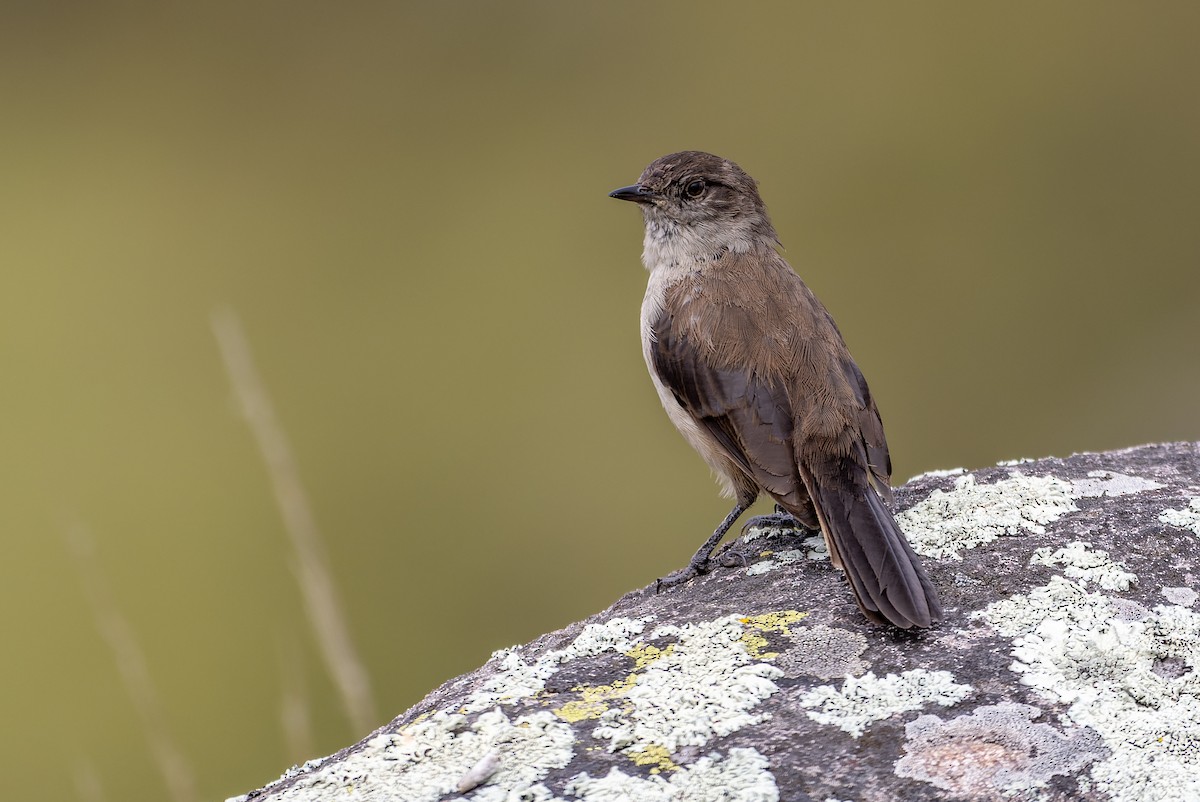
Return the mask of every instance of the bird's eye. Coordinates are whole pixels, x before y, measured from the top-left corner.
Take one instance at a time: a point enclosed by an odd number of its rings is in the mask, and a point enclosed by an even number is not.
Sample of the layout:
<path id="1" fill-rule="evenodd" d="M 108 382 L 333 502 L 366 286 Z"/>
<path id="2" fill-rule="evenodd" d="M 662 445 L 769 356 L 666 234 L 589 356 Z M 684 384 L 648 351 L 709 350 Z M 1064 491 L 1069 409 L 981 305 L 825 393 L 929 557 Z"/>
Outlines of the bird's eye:
<path id="1" fill-rule="evenodd" d="M 706 187 L 705 182 L 701 179 L 691 180 L 685 187 L 684 191 L 687 197 L 692 198 L 697 198 L 704 194 Z"/>

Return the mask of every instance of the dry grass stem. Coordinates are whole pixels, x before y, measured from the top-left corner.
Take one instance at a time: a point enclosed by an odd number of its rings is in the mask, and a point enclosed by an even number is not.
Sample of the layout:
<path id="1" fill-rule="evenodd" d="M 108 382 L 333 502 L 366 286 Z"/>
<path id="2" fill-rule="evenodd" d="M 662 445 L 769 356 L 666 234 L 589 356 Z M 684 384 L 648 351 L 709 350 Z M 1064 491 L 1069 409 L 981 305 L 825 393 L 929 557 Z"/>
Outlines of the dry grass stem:
<path id="1" fill-rule="evenodd" d="M 363 732 L 374 727 L 376 716 L 368 675 L 352 643 L 314 516 L 301 483 L 296 463 L 286 436 L 275 414 L 265 387 L 254 364 L 247 340 L 236 314 L 226 306 L 213 311 L 211 322 L 225 366 L 242 412 L 254 436 L 265 463 L 293 550 L 294 566 L 308 618 L 313 627 L 321 654 L 342 697 L 349 718 L 356 731 Z"/>
<path id="2" fill-rule="evenodd" d="M 84 759 L 76 760 L 73 772 L 77 795 L 80 802 L 104 802 L 104 796 L 102 783 L 91 761 Z"/>
<path id="3" fill-rule="evenodd" d="M 288 756 L 295 763 L 299 764 L 312 757 L 314 750 L 314 740 L 311 714 L 307 699 L 303 668 L 299 650 L 294 642 L 289 641 L 286 649 L 280 649 L 281 701 L 280 711 L 281 727 Z"/>
<path id="4" fill-rule="evenodd" d="M 81 575 L 83 589 L 95 617 L 98 630 L 113 653 L 119 674 L 142 722 L 152 755 L 164 778 L 173 802 L 198 802 L 199 797 L 192 769 L 172 738 L 143 654 L 131 626 L 120 612 L 96 557 L 92 537 L 83 524 L 75 523 L 67 527 L 67 544 Z M 99 782 L 94 770 L 81 775 L 77 773 L 77 784 L 82 799 L 102 798 Z"/>

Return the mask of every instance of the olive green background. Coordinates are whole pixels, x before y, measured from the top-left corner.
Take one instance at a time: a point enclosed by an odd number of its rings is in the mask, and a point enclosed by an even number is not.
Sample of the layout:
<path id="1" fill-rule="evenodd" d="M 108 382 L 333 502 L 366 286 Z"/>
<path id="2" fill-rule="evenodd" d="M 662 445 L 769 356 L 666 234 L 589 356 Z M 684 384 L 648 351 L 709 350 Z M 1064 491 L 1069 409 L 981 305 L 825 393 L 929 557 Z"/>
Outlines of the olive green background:
<path id="1" fill-rule="evenodd" d="M 140 645 L 165 721 L 204 798 L 222 798 L 268 782 L 291 764 L 357 740 L 314 648 L 266 471 L 234 403 L 210 327 L 211 310 L 228 303 L 240 316 L 300 466 L 383 723 L 445 679 L 481 664 L 493 650 L 569 623 L 681 564 L 727 510 L 705 468 L 670 427 L 644 373 L 636 329 L 643 284 L 638 210 L 605 197 L 662 153 L 695 147 L 733 158 L 757 178 L 792 263 L 832 310 L 880 402 L 899 480 L 927 470 L 1200 436 L 1200 4 L 1192 3 L 324 3 L 275 1 L 177 4 L 5 3 L 0 16 L 0 480 L 3 797 L 13 799 L 162 799 L 168 794 L 66 542 L 71 527 L 86 526 L 118 609 Z M 312 737 L 286 740 L 279 713 L 286 688 L 305 701 Z"/>

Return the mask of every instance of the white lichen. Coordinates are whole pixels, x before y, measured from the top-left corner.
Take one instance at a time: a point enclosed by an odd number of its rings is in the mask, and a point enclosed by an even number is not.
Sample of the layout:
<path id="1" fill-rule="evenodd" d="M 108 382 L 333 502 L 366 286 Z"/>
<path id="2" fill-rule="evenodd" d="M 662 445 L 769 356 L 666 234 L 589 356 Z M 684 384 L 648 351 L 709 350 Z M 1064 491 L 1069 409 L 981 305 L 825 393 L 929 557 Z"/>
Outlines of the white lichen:
<path id="1" fill-rule="evenodd" d="M 1164 597 L 1170 603 L 1184 607 L 1191 607 L 1195 605 L 1200 596 L 1196 591 L 1188 587 L 1162 587 L 1161 592 Z"/>
<path id="2" fill-rule="evenodd" d="M 1021 681 L 1049 699 L 1068 705 L 1067 719 L 1098 732 L 1112 756 L 1092 767 L 1091 776 L 1117 802 L 1157 802 L 1200 798 L 1200 615 L 1175 605 L 1156 607 L 1141 620 L 1123 620 L 1116 616 L 1116 601 L 1100 593 L 1088 592 L 1079 583 L 1056 576 L 1047 585 L 989 606 L 980 615 L 1002 634 L 1013 638 L 1013 670 L 1021 675 Z"/>
<path id="3" fill-rule="evenodd" d="M 957 796 L 980 799 L 996 798 L 995 791 L 1012 792 L 1042 787 L 1054 776 L 1075 774 L 1081 767 L 1104 755 L 1098 734 L 1089 729 L 1075 727 L 1063 732 L 1045 723 L 1033 723 L 1043 712 L 1036 707 L 1005 702 L 1000 704 L 980 707 L 970 713 L 945 721 L 935 715 L 923 715 L 906 725 L 905 755 L 895 764 L 896 775 L 930 783 Z"/>
<path id="4" fill-rule="evenodd" d="M 823 536 L 819 534 L 805 539 L 802 544 L 805 550 L 804 555 L 809 560 L 817 561 L 828 560 L 829 556 L 828 547 Z"/>
<path id="5" fill-rule="evenodd" d="M 828 551 L 822 534 L 818 532 L 803 539 L 801 549 L 783 551 L 773 555 L 775 561 L 763 568 L 759 568 L 753 571 L 747 570 L 747 574 L 764 573 L 794 561 L 795 556 L 799 555 L 810 560 L 819 561 L 828 559 Z M 756 526 L 747 530 L 740 538 L 745 544 L 760 539 L 773 539 L 795 534 L 797 530 L 766 526 Z M 749 568 L 764 564 L 760 562 Z"/>
<path id="6" fill-rule="evenodd" d="M 279 802 L 320 799 L 357 800 L 403 799 L 407 802 L 433 802 L 458 791 L 459 783 L 479 766 L 487 764 L 487 777 L 475 776 L 482 784 L 471 797 L 479 802 L 503 802 L 510 792 L 518 794 L 533 790 L 552 769 L 566 767 L 574 753 L 574 736 L 570 727 L 544 711 L 511 720 L 499 709 L 482 714 L 469 724 L 466 716 L 441 712 L 395 732 L 374 737 L 360 750 L 328 766 L 300 777 L 290 788 L 270 798 Z"/>
<path id="7" fill-rule="evenodd" d="M 1071 498 L 1071 485 L 1056 478 L 1029 476 L 1014 471 L 1010 478 L 988 485 L 978 485 L 974 475 L 965 475 L 956 480 L 953 491 L 934 490 L 928 498 L 895 517 L 916 552 L 931 558 L 961 559 L 961 551 L 979 546 L 1003 536 L 1020 534 L 1024 531 L 1042 534 L 1046 531 L 1044 525 L 1078 509 Z"/>
<path id="8" fill-rule="evenodd" d="M 1030 632 L 1047 621 L 1062 621 L 1069 625 L 1096 627 L 1116 614 L 1108 597 L 1098 593 L 1089 593 L 1080 584 L 1055 575 L 1048 584 L 1034 589 L 1027 594 L 1019 594 L 992 604 L 972 617 L 982 617 L 1003 635 L 1013 637 Z"/>
<path id="9" fill-rule="evenodd" d="M 745 569 L 746 575 L 755 575 L 764 574 L 783 566 L 801 561 L 805 558 L 805 552 L 800 550 L 784 550 L 773 554 L 768 558 L 753 564 Z"/>
<path id="10" fill-rule="evenodd" d="M 576 776 L 566 786 L 565 793 L 584 802 L 680 802 L 778 802 L 779 793 L 767 759 L 755 750 L 747 748 L 731 748 L 727 756 L 712 754 L 700 758 L 692 764 L 672 773 L 668 779 L 660 774 L 643 778 L 629 775 L 615 768 L 603 777 L 593 778 L 585 773 Z"/>
<path id="11" fill-rule="evenodd" d="M 650 618 L 634 619 L 616 617 L 606 622 L 587 625 L 567 648 L 548 651 L 532 662 L 527 661 L 519 649 L 504 649 L 493 653 L 492 660 L 497 672 L 486 680 L 482 687 L 469 696 L 464 708 L 468 712 L 474 712 L 533 696 L 544 689 L 545 682 L 558 671 L 562 664 L 577 659 L 609 652 L 625 653 L 634 647 Z"/>
<path id="12" fill-rule="evenodd" d="M 816 676 L 822 679 L 832 679 L 861 674 L 868 669 L 868 664 L 861 657 L 868 649 L 868 640 L 862 633 L 818 624 L 810 627 L 799 627 L 792 629 L 789 637 L 793 645 L 777 657 L 773 662 L 792 678 L 801 674 Z"/>
<path id="13" fill-rule="evenodd" d="M 1189 499 L 1188 507 L 1183 509 L 1167 509 L 1160 514 L 1159 521 L 1169 525 L 1190 530 L 1200 536 L 1200 496 Z"/>
<path id="14" fill-rule="evenodd" d="M 799 704 L 805 708 L 812 708 L 807 713 L 809 718 L 820 723 L 834 725 L 856 738 L 862 735 L 868 725 L 896 714 L 919 709 L 930 702 L 949 707 L 967 697 L 972 691 L 972 686 L 954 683 L 951 672 L 916 669 L 906 672 L 877 677 L 871 671 L 860 677 L 847 677 L 840 688 L 832 686 L 819 686 L 800 696 Z"/>
<path id="15" fill-rule="evenodd" d="M 779 690 L 773 680 L 784 674 L 779 668 L 753 660 L 742 639 L 746 631 L 738 615 L 730 615 L 712 621 L 659 627 L 650 637 L 676 639 L 673 645 L 643 671 L 626 694 L 626 705 L 609 709 L 601 715 L 592 736 L 609 742 L 610 751 L 661 747 L 672 753 L 684 746 L 704 746 L 710 740 L 764 720 L 768 716 L 751 712 L 759 703 Z"/>
<path id="16" fill-rule="evenodd" d="M 504 649 L 493 654 L 492 675 L 470 695 L 461 712 L 481 714 L 472 722 L 465 714 L 440 711 L 397 732 L 375 737 L 362 749 L 341 760 L 309 762 L 295 783 L 274 800 L 336 798 L 340 800 L 403 799 L 417 802 L 440 799 L 462 787 L 474 787 L 471 798 L 480 802 L 504 802 L 511 793 L 528 800 L 552 800 L 552 794 L 539 782 L 550 770 L 567 765 L 574 754 L 574 736 L 570 726 L 549 712 L 539 712 L 510 721 L 498 705 L 529 698 L 544 690 L 545 682 L 567 662 L 608 652 L 627 653 L 640 643 L 649 618 L 639 619 L 618 618 L 586 626 L 566 648 L 548 651 L 533 661 L 526 660 L 521 649 Z"/>
<path id="17" fill-rule="evenodd" d="M 951 469 L 936 469 L 921 473 L 911 478 L 909 482 L 926 479 L 935 478 L 943 478 L 953 476 L 958 476 L 962 475 L 966 472 L 965 468 L 959 467 Z"/>
<path id="18" fill-rule="evenodd" d="M 762 538 L 772 538 L 781 536 L 785 530 L 775 527 L 757 525 L 748 527 L 741 536 L 741 540 L 745 543 L 749 543 Z"/>
<path id="19" fill-rule="evenodd" d="M 1072 494 L 1076 498 L 1110 496 L 1109 497 L 1125 495 L 1164 488 L 1164 485 L 1149 479 L 1107 471 L 1090 471 L 1086 479 L 1071 480 Z"/>
<path id="20" fill-rule="evenodd" d="M 1093 548 L 1090 543 L 1077 541 L 1058 549 L 1046 547 L 1036 549 L 1030 561 L 1032 565 L 1063 566 L 1066 578 L 1077 580 L 1084 588 L 1090 583 L 1098 585 L 1101 589 L 1123 591 L 1128 590 L 1137 580 L 1136 575 L 1126 571 L 1110 558 L 1107 551 Z"/>

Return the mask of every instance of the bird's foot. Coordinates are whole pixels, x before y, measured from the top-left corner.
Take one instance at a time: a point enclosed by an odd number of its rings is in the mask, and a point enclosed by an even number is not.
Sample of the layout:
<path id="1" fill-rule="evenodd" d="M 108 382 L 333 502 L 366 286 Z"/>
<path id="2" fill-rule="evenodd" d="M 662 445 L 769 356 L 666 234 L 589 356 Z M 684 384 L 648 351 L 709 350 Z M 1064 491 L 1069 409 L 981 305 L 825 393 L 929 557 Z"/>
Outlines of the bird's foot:
<path id="1" fill-rule="evenodd" d="M 708 572 L 709 568 L 709 560 L 705 559 L 701 561 L 693 559 L 686 567 L 675 571 L 656 581 L 656 594 L 683 584 Z"/>
<path id="2" fill-rule="evenodd" d="M 733 509 L 713 533 L 695 553 L 686 568 L 674 572 L 656 581 L 656 593 L 682 584 L 696 577 L 708 572 L 713 552 L 717 545 L 737 519 L 746 509 L 753 500 L 752 498 L 747 500 L 739 500 Z"/>
<path id="3" fill-rule="evenodd" d="M 792 515 L 778 509 L 776 513 L 752 517 L 744 524 L 741 530 L 743 535 L 751 529 L 765 530 L 770 529 L 795 530 L 807 532 L 812 531 Z"/>

